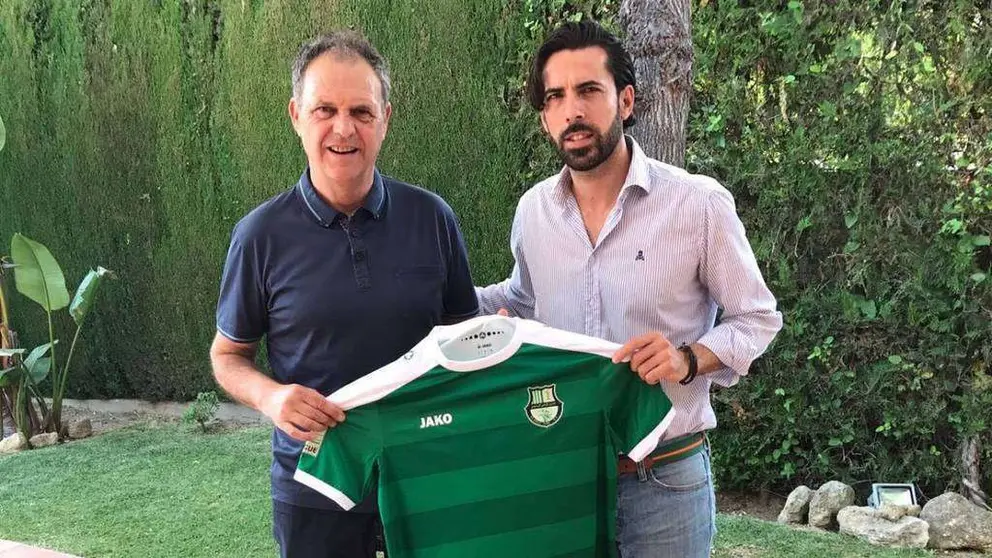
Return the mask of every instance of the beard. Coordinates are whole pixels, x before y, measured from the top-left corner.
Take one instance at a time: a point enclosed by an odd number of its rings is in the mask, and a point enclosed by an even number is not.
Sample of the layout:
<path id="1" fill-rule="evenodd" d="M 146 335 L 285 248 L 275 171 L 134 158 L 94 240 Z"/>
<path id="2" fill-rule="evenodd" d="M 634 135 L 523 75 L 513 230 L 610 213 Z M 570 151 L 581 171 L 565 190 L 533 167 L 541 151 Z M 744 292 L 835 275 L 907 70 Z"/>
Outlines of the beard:
<path id="1" fill-rule="evenodd" d="M 623 125 L 618 111 L 617 115 L 605 135 L 587 124 L 580 122 L 575 122 L 570 125 L 562 132 L 554 143 L 560 157 L 566 166 L 575 171 L 588 171 L 594 169 L 608 159 L 615 149 L 623 135 Z M 584 132 L 592 135 L 592 144 L 581 148 L 569 149 L 564 148 L 564 138 L 575 132 Z"/>

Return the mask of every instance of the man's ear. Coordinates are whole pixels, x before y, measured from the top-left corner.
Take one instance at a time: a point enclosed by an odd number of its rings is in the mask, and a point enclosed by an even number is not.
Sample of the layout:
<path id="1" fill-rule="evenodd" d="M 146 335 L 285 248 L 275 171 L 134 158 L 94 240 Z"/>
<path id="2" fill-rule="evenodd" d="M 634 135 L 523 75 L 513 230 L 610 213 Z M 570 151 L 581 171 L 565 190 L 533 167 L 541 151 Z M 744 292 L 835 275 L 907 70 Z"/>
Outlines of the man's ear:
<path id="1" fill-rule="evenodd" d="M 288 111 L 291 121 L 293 127 L 297 134 L 300 132 L 298 126 L 300 113 L 299 112 L 299 107 L 295 98 L 296 97 L 291 97 L 288 104 Z"/>
<path id="2" fill-rule="evenodd" d="M 635 93 L 633 85 L 627 85 L 619 94 L 619 109 L 621 120 L 626 120 L 633 114 L 634 108 Z"/>
<path id="3" fill-rule="evenodd" d="M 384 133 L 388 128 L 392 112 L 392 107 L 391 103 L 387 103 L 383 112 L 384 118 Z"/>
<path id="4" fill-rule="evenodd" d="M 540 117 L 541 127 L 545 134 L 549 136 L 550 138 L 551 134 L 549 130 L 547 123 L 544 112 L 542 111 L 541 110 Z"/>

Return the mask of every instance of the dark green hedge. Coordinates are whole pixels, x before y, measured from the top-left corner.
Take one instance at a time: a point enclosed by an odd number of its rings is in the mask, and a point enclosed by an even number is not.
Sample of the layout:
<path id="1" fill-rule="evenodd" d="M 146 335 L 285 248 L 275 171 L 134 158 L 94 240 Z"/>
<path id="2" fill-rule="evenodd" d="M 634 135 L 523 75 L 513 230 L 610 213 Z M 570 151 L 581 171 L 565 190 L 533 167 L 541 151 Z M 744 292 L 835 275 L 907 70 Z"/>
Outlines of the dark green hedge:
<path id="1" fill-rule="evenodd" d="M 317 31 L 338 25 L 363 28 L 392 64 L 394 113 L 380 162 L 385 172 L 437 191 L 453 205 L 471 242 L 471 258 L 479 280 L 492 280 L 508 270 L 507 233 L 525 157 L 517 140 L 520 126 L 504 107 L 508 46 L 522 25 L 520 15 L 489 0 L 292 2 L 288 1 L 5 0 L 0 7 L 0 106 L 10 136 L 0 162 L 0 247 L 17 231 L 46 244 L 62 263 L 72 288 L 90 265 L 102 264 L 120 276 L 105 289 L 87 329 L 70 386 L 71 396 L 188 399 L 212 384 L 207 357 L 220 274 L 231 228 L 252 207 L 295 182 L 306 161 L 288 120 L 289 66 L 299 44 Z M 47 326 L 30 302 L 13 295 L 16 324 L 26 345 L 40 339 Z"/>
<path id="2" fill-rule="evenodd" d="M 992 300 L 989 235 L 992 230 L 992 25 L 985 2 L 713 2 L 695 9 L 696 78 L 688 166 L 721 179 L 732 189 L 762 269 L 785 314 L 785 325 L 774 346 L 741 387 L 717 393 L 721 427 L 713 439 L 718 450 L 714 461 L 724 484 L 775 487 L 836 477 L 853 483 L 918 481 L 930 497 L 961 477 L 955 468 L 960 439 L 977 433 L 983 435 L 985 476 L 992 472 L 992 381 L 989 364 L 992 353 Z"/>
<path id="3" fill-rule="evenodd" d="M 988 247 L 992 223 L 992 35 L 986 2 L 754 2 L 695 0 L 693 10 L 695 88 L 686 166 L 717 177 L 732 190 L 763 271 L 785 314 L 785 327 L 770 351 L 739 386 L 715 393 L 721 426 L 713 436 L 717 474 L 722 487 L 784 487 L 838 477 L 864 488 L 870 481 L 919 481 L 929 496 L 957 481 L 956 454 L 963 436 L 982 436 L 986 479 L 992 466 L 992 383 L 988 364 L 992 355 L 992 254 Z M 206 355 L 221 264 L 231 226 L 249 208 L 293 182 L 305 162 L 285 115 L 289 91 L 288 64 L 302 39 L 330 25 L 353 25 L 365 31 L 393 63 L 395 114 L 380 164 L 387 172 L 438 191 L 456 208 L 465 231 L 477 282 L 496 280 L 508 271 L 507 235 L 515 199 L 528 184 L 556 166 L 519 91 L 527 56 L 553 22 L 585 13 L 610 18 L 619 2 L 548 0 L 347 0 L 302 4 L 286 1 L 5 0 L 0 9 L 0 108 L 8 128 L 8 146 L 0 155 L 0 239 L 19 231 L 47 244 L 61 260 L 73 286 L 90 264 L 103 264 L 121 277 L 102 292 L 71 386 L 72 396 L 187 399 L 211 385 Z M 43 324 L 36 310 L 15 296 L 15 315 L 27 345 L 41 337 Z"/>

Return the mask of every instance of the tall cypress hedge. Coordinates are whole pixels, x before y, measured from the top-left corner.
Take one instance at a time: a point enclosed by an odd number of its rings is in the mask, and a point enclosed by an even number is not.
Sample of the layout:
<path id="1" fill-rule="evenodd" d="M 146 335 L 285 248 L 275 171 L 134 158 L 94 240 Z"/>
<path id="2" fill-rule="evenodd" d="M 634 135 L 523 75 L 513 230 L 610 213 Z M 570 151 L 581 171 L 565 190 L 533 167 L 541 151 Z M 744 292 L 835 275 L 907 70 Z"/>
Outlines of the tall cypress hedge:
<path id="1" fill-rule="evenodd" d="M 521 26 L 519 14 L 488 0 L 295 2 L 291 1 L 89 1 L 7 0 L 0 7 L 0 53 L 0 105 L 10 136 L 0 161 L 0 240 L 18 231 L 46 244 L 65 267 L 69 283 L 75 286 L 87 267 L 98 263 L 116 271 L 120 279 L 105 289 L 85 336 L 70 390 L 76 397 L 140 397 L 152 399 L 187 399 L 211 385 L 207 356 L 223 259 L 233 224 L 258 203 L 295 183 L 306 161 L 287 116 L 290 64 L 301 41 L 333 26 L 362 28 L 390 61 L 394 86 L 392 123 L 379 163 L 384 172 L 439 192 L 453 205 L 471 242 L 471 256 L 478 280 L 492 280 L 508 270 L 507 231 L 519 185 L 515 183 L 525 156 L 516 142 L 520 127 L 500 102 L 504 92 L 508 40 Z M 16 324 L 26 342 L 40 335 L 46 325 L 30 305 L 13 295 Z"/>

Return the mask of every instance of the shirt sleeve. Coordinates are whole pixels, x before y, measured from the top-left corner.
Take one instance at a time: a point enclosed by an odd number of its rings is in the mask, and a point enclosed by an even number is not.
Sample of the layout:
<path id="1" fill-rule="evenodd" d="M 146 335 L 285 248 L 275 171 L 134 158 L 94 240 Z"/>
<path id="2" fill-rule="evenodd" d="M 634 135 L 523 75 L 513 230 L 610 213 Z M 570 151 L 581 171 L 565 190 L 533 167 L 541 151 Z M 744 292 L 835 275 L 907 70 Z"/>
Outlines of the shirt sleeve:
<path id="1" fill-rule="evenodd" d="M 533 320 L 535 306 L 533 290 L 526 256 L 523 246 L 523 210 L 524 198 L 518 204 L 512 225 L 510 242 L 512 254 L 514 258 L 514 264 L 510 277 L 500 282 L 484 287 L 476 287 L 481 313 L 486 315 L 495 314 L 501 309 L 506 309 L 514 316 Z"/>
<path id="2" fill-rule="evenodd" d="M 294 479 L 331 499 L 345 510 L 349 510 L 371 494 L 375 480 L 375 469 L 381 454 L 382 443 L 377 405 L 372 405 L 349 411 L 348 420 L 325 432 L 317 442 L 306 442 L 300 457 Z"/>
<path id="3" fill-rule="evenodd" d="M 218 331 L 234 342 L 249 343 L 257 341 L 267 332 L 266 298 L 256 242 L 246 234 L 246 227 L 241 223 L 234 229 L 223 272 L 216 315 L 216 326 Z"/>
<path id="4" fill-rule="evenodd" d="M 726 367 L 709 375 L 712 381 L 725 387 L 735 384 L 741 375 L 746 374 L 752 362 L 763 353 L 782 326 L 782 314 L 776 310 L 776 301 L 764 281 L 729 192 L 721 188 L 710 193 L 706 203 L 705 218 L 706 233 L 703 239 L 701 277 L 714 300 L 724 310 L 719 324 L 697 341 L 711 350 Z"/>
<path id="5" fill-rule="evenodd" d="M 443 296 L 443 312 L 445 321 L 459 320 L 475 316 L 479 311 L 478 303 L 470 271 L 467 252 L 463 237 L 456 218 L 450 207 L 445 207 L 444 214 L 448 248 L 448 260 L 445 292 Z"/>
<path id="6" fill-rule="evenodd" d="M 674 418 L 675 412 L 669 399 L 660 387 L 647 385 L 625 363 L 610 366 L 604 373 L 605 393 L 611 394 L 610 407 L 607 412 L 611 430 L 615 437 L 619 450 L 635 461 L 640 461 L 654 450 L 662 436 Z"/>

